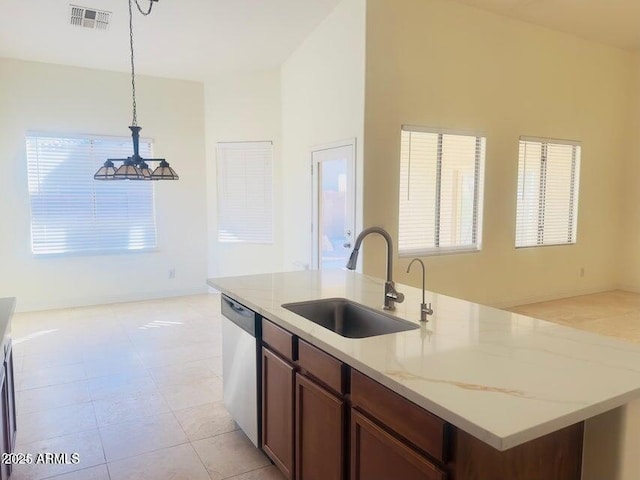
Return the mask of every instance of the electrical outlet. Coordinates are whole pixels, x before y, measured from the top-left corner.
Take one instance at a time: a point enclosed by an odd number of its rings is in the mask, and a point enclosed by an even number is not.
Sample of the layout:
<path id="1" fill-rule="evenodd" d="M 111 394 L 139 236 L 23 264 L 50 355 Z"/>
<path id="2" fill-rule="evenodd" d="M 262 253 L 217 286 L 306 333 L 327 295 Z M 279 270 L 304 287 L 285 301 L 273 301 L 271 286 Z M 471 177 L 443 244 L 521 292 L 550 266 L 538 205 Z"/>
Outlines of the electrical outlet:
<path id="1" fill-rule="evenodd" d="M 175 279 L 176 275 L 176 270 L 175 268 L 171 268 L 169 271 L 169 279 Z"/>
<path id="2" fill-rule="evenodd" d="M 585 269 L 586 268 L 582 267 L 580 269 L 580 277 L 584 277 L 585 275 Z"/>

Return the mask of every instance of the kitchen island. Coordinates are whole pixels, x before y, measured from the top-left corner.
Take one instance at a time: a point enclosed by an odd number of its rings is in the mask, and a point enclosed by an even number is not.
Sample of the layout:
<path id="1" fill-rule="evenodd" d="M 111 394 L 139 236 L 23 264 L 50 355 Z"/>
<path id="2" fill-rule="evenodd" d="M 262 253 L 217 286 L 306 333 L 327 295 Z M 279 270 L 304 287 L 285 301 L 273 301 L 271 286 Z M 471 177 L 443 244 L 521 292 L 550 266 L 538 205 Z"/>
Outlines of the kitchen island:
<path id="1" fill-rule="evenodd" d="M 640 346 L 438 294 L 427 292 L 427 301 L 432 303 L 434 314 L 426 325 L 404 332 L 359 339 L 342 337 L 283 308 L 281 304 L 324 298 L 346 298 L 377 309 L 382 305 L 383 281 L 348 271 L 307 271 L 252 276 L 211 279 L 209 284 L 305 342 L 320 349 L 390 390 L 499 452 L 503 452 L 586 421 L 585 442 L 589 443 L 589 418 L 601 424 L 606 417 L 600 415 L 631 403 L 640 396 Z M 398 284 L 398 290 L 405 294 L 405 302 L 397 305 L 395 316 L 418 324 L 421 290 Z M 638 480 L 640 473 L 625 472 L 624 477 L 613 471 L 607 479 Z M 589 470 L 599 470 L 588 457 L 584 462 L 583 479 L 591 479 Z M 616 450 L 624 450 L 625 445 L 618 445 Z"/>

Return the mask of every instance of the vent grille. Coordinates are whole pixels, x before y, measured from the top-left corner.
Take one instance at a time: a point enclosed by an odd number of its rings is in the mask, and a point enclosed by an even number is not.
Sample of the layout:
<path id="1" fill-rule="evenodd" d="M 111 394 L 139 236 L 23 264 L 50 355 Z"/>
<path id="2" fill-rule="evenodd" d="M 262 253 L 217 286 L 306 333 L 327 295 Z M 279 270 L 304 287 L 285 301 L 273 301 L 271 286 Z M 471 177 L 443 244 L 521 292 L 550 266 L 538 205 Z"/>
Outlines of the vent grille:
<path id="1" fill-rule="evenodd" d="M 73 25 L 93 29 L 106 30 L 109 25 L 111 17 L 111 12 L 98 10 L 80 6 L 70 5 L 70 24 Z"/>

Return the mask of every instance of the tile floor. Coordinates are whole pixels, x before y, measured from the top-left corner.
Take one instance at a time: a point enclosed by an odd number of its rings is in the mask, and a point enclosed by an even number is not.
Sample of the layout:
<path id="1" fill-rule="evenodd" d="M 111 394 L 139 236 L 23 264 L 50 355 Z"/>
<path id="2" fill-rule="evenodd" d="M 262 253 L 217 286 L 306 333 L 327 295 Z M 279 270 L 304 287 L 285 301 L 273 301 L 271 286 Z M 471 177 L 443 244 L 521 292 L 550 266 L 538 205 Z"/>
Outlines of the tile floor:
<path id="1" fill-rule="evenodd" d="M 202 295 L 142 302 L 19 314 L 14 315 L 13 327 L 18 421 L 17 452 L 79 452 L 81 462 L 76 465 L 42 465 L 16 466 L 10 480 L 35 480 L 53 478 L 57 480 L 218 480 L 230 478 L 237 480 L 282 480 L 280 474 L 267 458 L 249 442 L 222 406 L 220 311 L 219 295 Z"/>
<path id="2" fill-rule="evenodd" d="M 626 291 L 615 290 L 605 292 L 519 306 L 509 309 L 514 312 L 592 332 L 597 334 L 610 336 L 634 342 L 640 344 L 640 294 Z"/>

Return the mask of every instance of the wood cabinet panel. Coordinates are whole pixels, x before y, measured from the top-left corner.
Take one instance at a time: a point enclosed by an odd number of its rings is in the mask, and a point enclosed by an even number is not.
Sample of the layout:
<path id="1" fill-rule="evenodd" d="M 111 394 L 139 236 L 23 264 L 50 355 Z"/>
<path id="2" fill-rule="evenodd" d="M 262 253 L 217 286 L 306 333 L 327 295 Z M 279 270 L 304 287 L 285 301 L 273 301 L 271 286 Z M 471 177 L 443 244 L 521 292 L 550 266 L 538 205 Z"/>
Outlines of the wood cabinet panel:
<path id="1" fill-rule="evenodd" d="M 341 480 L 345 478 L 345 402 L 309 379 L 298 373 L 296 377 L 296 478 L 302 480 Z"/>
<path id="2" fill-rule="evenodd" d="M 439 461 L 444 463 L 448 461 L 448 427 L 445 421 L 432 414 L 382 385 L 359 372 L 351 370 L 351 397 L 352 405 L 369 414 L 398 434 Z"/>
<path id="3" fill-rule="evenodd" d="M 351 418 L 351 480 L 389 480 L 393 479 L 412 480 L 446 480 L 446 474 L 426 458 L 378 426 L 358 412 L 352 409 Z"/>
<path id="4" fill-rule="evenodd" d="M 529 480 L 580 480 L 581 474 L 583 434 L 583 422 L 501 452 L 459 429 L 456 436 L 455 480 L 483 480 L 490 479 Z"/>
<path id="5" fill-rule="evenodd" d="M 16 411 L 15 390 L 14 367 L 12 346 L 10 344 L 6 355 L 4 365 L 7 387 L 7 407 L 8 411 L 6 428 L 7 428 L 8 445 L 11 451 L 13 451 L 15 447 L 17 427 L 16 424 Z"/>
<path id="6" fill-rule="evenodd" d="M 263 343 L 267 344 L 270 348 L 272 350 L 276 352 L 286 359 L 292 362 L 296 360 L 295 353 L 295 337 L 290 333 L 269 321 L 263 318 L 262 323 L 262 337 Z"/>
<path id="7" fill-rule="evenodd" d="M 1 423 L 0 454 L 8 453 L 12 452 L 9 436 L 8 421 L 10 413 L 8 400 L 9 396 L 9 391 L 6 377 L 5 370 L 4 368 L 0 370 L 1 383 L 0 390 L 0 403 Z M 4 480 L 9 478 L 11 471 L 10 464 L 1 463 L 0 466 L 0 479 Z"/>
<path id="8" fill-rule="evenodd" d="M 328 354 L 302 340 L 298 340 L 298 365 L 307 373 L 328 387 L 336 393 L 341 394 L 345 392 L 345 388 L 346 380 L 345 376 L 346 368 L 342 362 Z"/>
<path id="9" fill-rule="evenodd" d="M 294 412 L 293 408 L 294 390 L 294 367 L 264 347 L 262 353 L 262 425 L 263 439 L 262 443 L 264 451 L 278 467 L 288 480 L 293 478 L 294 456 Z"/>

